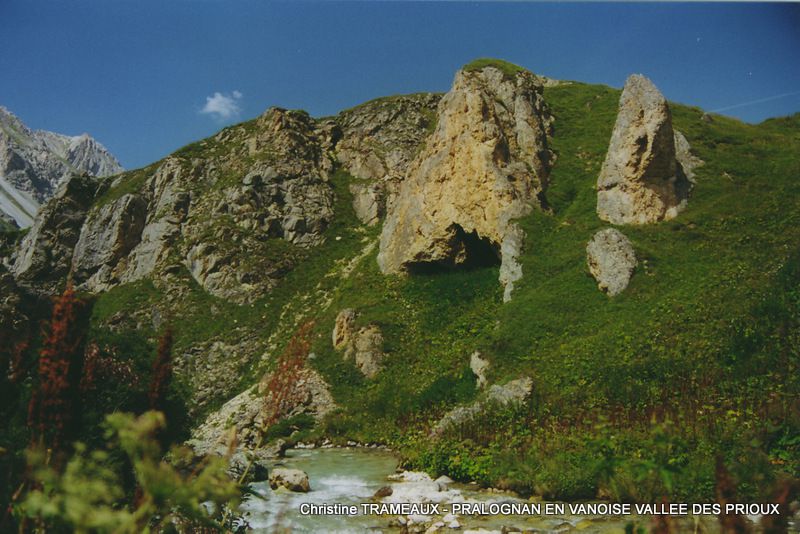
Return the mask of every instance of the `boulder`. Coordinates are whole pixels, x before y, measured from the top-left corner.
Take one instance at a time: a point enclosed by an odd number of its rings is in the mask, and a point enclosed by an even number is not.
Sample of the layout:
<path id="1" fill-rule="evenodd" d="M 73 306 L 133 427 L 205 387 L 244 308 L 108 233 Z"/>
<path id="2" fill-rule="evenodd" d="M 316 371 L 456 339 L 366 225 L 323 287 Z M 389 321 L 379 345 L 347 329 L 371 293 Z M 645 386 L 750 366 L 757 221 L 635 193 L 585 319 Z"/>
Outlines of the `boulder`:
<path id="1" fill-rule="evenodd" d="M 353 309 L 347 308 L 340 311 L 335 320 L 334 328 L 332 334 L 332 339 L 333 347 L 337 350 L 345 350 L 351 343 L 355 327 L 356 312 Z"/>
<path id="2" fill-rule="evenodd" d="M 500 264 L 501 268 L 500 282 L 506 288 L 504 299 L 509 300 L 514 283 L 522 274 L 518 260 L 523 234 L 513 221 L 543 203 L 541 199 L 553 157 L 548 147 L 548 132 L 552 120 L 544 104 L 541 84 L 533 74 L 522 70 L 511 77 L 492 65 L 479 70 L 463 70 L 458 73 L 451 89 L 439 102 L 436 128 L 412 163 L 395 199 L 389 203 L 381 237 L 378 263 L 383 274 L 404 273 Z"/>
<path id="3" fill-rule="evenodd" d="M 353 349 L 356 365 L 361 372 L 368 378 L 373 378 L 379 373 L 382 368 L 382 362 L 384 357 L 383 348 L 383 340 L 382 333 L 379 327 L 375 325 L 370 325 L 360 329 L 356 334 L 354 338 Z"/>
<path id="4" fill-rule="evenodd" d="M 641 75 L 634 74 L 627 79 L 619 103 L 619 109 L 606 156 L 598 178 L 597 214 L 600 218 L 614 224 L 645 224 L 673 218 L 686 206 L 691 184 L 676 157 L 675 136 L 669 107 L 666 100 L 651 81 Z"/>
<path id="5" fill-rule="evenodd" d="M 271 489 L 275 490 L 282 487 L 294 492 L 306 492 L 310 491 L 308 475 L 304 472 L 298 469 L 280 468 L 274 468 L 269 474 L 268 481 Z"/>
<path id="6" fill-rule="evenodd" d="M 380 488 L 374 493 L 373 498 L 379 499 L 382 498 L 387 497 L 392 495 L 393 491 L 393 489 L 389 486 L 384 486 Z"/>
<path id="7" fill-rule="evenodd" d="M 477 378 L 477 384 L 478 388 L 484 388 L 487 384 L 487 380 L 486 373 L 490 366 L 490 362 L 482 357 L 480 351 L 475 351 L 470 358 L 470 368 Z"/>
<path id="8" fill-rule="evenodd" d="M 431 437 L 440 437 L 448 430 L 473 420 L 485 413 L 488 408 L 500 407 L 523 403 L 528 400 L 532 392 L 533 382 L 530 377 L 523 377 L 509 382 L 503 385 L 491 385 L 484 394 L 471 404 L 457 407 L 445 414 L 437 423 L 431 432 Z"/>
<path id="9" fill-rule="evenodd" d="M 597 280 L 599 288 L 610 296 L 618 295 L 627 287 L 637 265 L 637 259 L 632 245 L 628 238 L 618 230 L 611 228 L 598 231 L 589 242 L 586 249 L 588 267 L 593 277 Z"/>

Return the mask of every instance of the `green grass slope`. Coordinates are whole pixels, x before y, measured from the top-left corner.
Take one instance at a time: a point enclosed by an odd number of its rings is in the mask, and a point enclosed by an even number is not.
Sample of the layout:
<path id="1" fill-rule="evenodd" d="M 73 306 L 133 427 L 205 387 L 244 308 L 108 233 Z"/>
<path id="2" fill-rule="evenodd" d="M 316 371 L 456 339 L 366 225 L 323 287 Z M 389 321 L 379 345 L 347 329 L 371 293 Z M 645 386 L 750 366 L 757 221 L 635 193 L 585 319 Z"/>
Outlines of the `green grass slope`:
<path id="1" fill-rule="evenodd" d="M 556 119 L 553 146 L 558 156 L 547 195 L 553 214 L 535 213 L 522 222 L 527 234 L 523 263 L 524 276 L 509 304 L 502 304 L 496 268 L 402 278 L 381 276 L 372 255 L 339 288 L 333 305 L 319 318 L 318 365 L 332 384 L 343 411 L 329 421 L 327 432 L 369 441 L 388 441 L 404 448 L 412 464 L 459 477 L 565 499 L 610 494 L 623 498 L 658 498 L 662 494 L 696 498 L 712 497 L 714 461 L 718 453 L 737 472 L 743 493 L 765 492 L 780 474 L 798 475 L 797 381 L 800 261 L 800 137 L 793 120 L 777 119 L 755 127 L 719 115 L 705 123 L 700 109 L 673 104 L 674 122 L 706 164 L 695 171 L 697 183 L 686 211 L 673 221 L 625 229 L 641 260 L 628 290 L 612 300 L 598 290 L 586 267 L 585 245 L 596 230 L 608 226 L 596 217 L 594 188 L 615 119 L 619 90 L 574 83 L 546 89 L 545 97 Z M 499 382 L 525 375 L 534 378 L 534 399 L 523 412 L 487 414 L 484 420 L 433 443 L 427 437 L 428 428 L 448 407 L 475 397 L 474 381 L 468 367 L 469 355 L 479 349 L 493 364 L 491 379 Z M 346 306 L 358 309 L 361 323 L 377 323 L 384 331 L 389 355 L 387 369 L 374 381 L 366 381 L 329 346 L 335 312 Z"/>

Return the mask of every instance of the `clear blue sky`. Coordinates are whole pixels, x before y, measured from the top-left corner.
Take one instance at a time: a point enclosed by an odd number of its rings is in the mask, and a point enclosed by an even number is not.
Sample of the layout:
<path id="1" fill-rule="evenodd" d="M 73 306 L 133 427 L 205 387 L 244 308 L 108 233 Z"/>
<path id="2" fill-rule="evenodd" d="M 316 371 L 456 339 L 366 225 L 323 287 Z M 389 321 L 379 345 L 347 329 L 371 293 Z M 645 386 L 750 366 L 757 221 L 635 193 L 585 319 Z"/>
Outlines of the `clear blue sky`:
<path id="1" fill-rule="evenodd" d="M 210 135 L 226 124 L 254 117 L 270 106 L 307 109 L 314 116 L 328 115 L 380 95 L 448 89 L 455 71 L 471 59 L 487 56 L 503 58 L 550 77 L 621 86 L 629 73 L 640 72 L 652 79 L 669 99 L 713 110 L 769 98 L 764 102 L 732 108 L 722 112 L 752 122 L 800 110 L 800 4 L 514 3 L 268 2 L 264 0 L 0 0 L 0 101 L 31 127 L 73 134 L 89 132 L 116 154 L 127 169 L 145 165 L 192 141 Z M 216 92 L 222 95 L 211 101 L 221 113 L 200 113 Z"/>

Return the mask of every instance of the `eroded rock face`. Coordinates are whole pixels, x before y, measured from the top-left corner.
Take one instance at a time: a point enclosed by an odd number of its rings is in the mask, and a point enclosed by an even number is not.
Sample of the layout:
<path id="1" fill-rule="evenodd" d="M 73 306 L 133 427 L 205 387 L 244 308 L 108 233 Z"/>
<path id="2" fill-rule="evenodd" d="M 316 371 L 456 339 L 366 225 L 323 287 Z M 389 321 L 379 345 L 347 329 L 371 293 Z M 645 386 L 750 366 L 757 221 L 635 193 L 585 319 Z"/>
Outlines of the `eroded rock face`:
<path id="1" fill-rule="evenodd" d="M 72 254 L 80 235 L 82 226 L 98 186 L 96 179 L 88 175 L 73 175 L 70 179 L 61 185 L 55 195 L 40 211 L 33 226 L 20 244 L 12 260 L 10 270 L 19 281 L 43 283 L 56 282 L 66 276 L 70 269 Z"/>
<path id="2" fill-rule="evenodd" d="M 597 212 L 600 218 L 614 224 L 645 224 L 674 218 L 686 205 L 691 184 L 676 157 L 675 134 L 673 130 L 670 110 L 666 100 L 651 81 L 640 75 L 631 75 L 626 82 L 620 99 L 618 115 L 612 134 L 608 151 L 599 176 L 597 186 L 598 191 Z"/>
<path id="3" fill-rule="evenodd" d="M 457 74 L 452 89 L 439 102 L 437 126 L 422 151 L 413 162 L 394 202 L 389 206 L 381 237 L 378 263 L 383 273 L 413 272 L 417 269 L 448 268 L 489 263 L 501 263 L 501 279 L 509 299 L 514 282 L 522 275 L 517 260 L 521 244 L 521 233 L 513 221 L 541 204 L 540 195 L 544 189 L 552 158 L 547 142 L 547 134 L 551 120 L 543 102 L 540 82 L 532 73 L 522 72 L 510 77 L 494 67 L 487 67 L 479 71 L 462 71 Z"/>
<path id="4" fill-rule="evenodd" d="M 140 195 L 128 194 L 100 208 L 96 214 L 87 218 L 75 247 L 72 262 L 73 281 L 77 284 L 82 284 L 95 291 L 107 287 L 118 279 L 117 270 L 120 266 L 119 261 L 130 253 L 139 242 L 147 215 L 147 203 Z"/>
<path id="5" fill-rule="evenodd" d="M 597 280 L 599 289 L 605 292 L 610 296 L 616 296 L 626 289 L 637 265 L 637 259 L 632 245 L 629 239 L 617 229 L 608 228 L 597 232 L 589 242 L 587 246 L 587 263 L 592 276 Z"/>
<path id="6" fill-rule="evenodd" d="M 281 277 L 294 267 L 293 250 L 313 247 L 322 243 L 324 231 L 333 217 L 333 189 L 328 181 L 332 165 L 331 151 L 339 128 L 330 121 L 316 122 L 305 113 L 272 108 L 247 126 L 238 126 L 223 130 L 210 140 L 202 141 L 194 153 L 206 154 L 208 150 L 220 149 L 211 157 L 194 158 L 181 151 L 152 166 L 121 177 L 121 181 L 142 180 L 136 192 L 111 201 L 105 199 L 88 215 L 73 261 L 73 275 L 83 290 L 100 291 L 150 276 L 186 269 L 200 286 L 215 296 L 239 303 L 247 303 L 270 291 Z M 107 186 L 111 198 L 120 181 L 116 181 Z"/>
<path id="7" fill-rule="evenodd" d="M 382 368 L 382 363 L 385 356 L 383 350 L 383 336 L 379 326 L 373 324 L 357 329 L 355 325 L 357 314 L 355 310 L 347 308 L 340 311 L 336 318 L 332 336 L 333 348 L 342 352 L 345 360 L 354 359 L 356 366 L 367 378 L 374 378 Z"/>
<path id="8" fill-rule="evenodd" d="M 442 95 L 425 93 L 377 99 L 340 113 L 337 119 L 342 135 L 335 148 L 338 161 L 350 174 L 364 182 L 350 186 L 354 198 L 353 205 L 357 215 L 364 224 L 375 225 L 384 214 L 386 205 L 397 192 L 410 164 L 433 129 L 436 121 L 436 107 Z"/>

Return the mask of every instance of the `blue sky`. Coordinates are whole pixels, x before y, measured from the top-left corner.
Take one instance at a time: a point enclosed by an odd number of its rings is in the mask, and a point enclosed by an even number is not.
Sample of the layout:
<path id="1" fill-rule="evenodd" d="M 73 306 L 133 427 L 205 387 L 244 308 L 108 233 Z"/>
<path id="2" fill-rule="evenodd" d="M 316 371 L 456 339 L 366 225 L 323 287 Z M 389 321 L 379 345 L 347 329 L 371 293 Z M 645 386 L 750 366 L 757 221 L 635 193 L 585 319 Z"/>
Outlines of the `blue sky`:
<path id="1" fill-rule="evenodd" d="M 737 106 L 722 112 L 752 122 L 800 111 L 800 4 L 587 3 L 403 2 L 269 2 L 262 0 L 0 0 L 0 101 L 31 127 L 71 134 L 89 132 L 116 154 L 127 169 L 143 166 L 230 123 L 254 117 L 272 105 L 305 109 L 315 116 L 328 115 L 378 96 L 419 91 L 446 91 L 459 66 L 477 57 L 501 57 L 543 75 L 620 87 L 629 73 L 639 72 L 649 76 L 669 99 L 713 110 Z"/>

